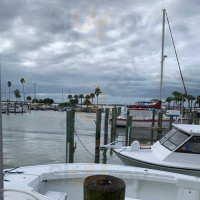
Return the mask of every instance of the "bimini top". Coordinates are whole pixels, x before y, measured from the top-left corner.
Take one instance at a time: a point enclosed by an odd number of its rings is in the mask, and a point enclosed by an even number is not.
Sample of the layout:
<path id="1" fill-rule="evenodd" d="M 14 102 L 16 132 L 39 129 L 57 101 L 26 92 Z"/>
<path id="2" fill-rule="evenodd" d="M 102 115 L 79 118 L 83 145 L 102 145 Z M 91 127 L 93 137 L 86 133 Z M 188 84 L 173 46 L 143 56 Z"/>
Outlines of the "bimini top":
<path id="1" fill-rule="evenodd" d="M 200 125 L 186 124 L 173 124 L 174 127 L 180 130 L 189 134 L 196 135 L 200 135 Z"/>

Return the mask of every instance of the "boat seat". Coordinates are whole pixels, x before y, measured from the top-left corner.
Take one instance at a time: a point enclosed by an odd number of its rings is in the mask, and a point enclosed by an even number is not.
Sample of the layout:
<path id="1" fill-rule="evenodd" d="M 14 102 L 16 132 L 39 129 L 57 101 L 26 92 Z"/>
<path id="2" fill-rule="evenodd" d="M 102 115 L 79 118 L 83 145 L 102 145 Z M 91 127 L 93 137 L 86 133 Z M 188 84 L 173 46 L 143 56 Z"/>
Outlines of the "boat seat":
<path id="1" fill-rule="evenodd" d="M 48 191 L 43 195 L 50 198 L 54 200 L 67 200 L 67 193 L 58 192 L 54 191 Z"/>

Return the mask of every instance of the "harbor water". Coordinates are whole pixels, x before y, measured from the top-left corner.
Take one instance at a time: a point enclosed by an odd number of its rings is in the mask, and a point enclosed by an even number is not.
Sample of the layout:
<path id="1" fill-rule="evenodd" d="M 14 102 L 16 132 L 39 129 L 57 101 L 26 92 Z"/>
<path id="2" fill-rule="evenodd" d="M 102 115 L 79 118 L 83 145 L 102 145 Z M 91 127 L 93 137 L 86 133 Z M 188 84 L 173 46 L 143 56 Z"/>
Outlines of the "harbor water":
<path id="1" fill-rule="evenodd" d="M 19 114 L 3 114 L 3 132 L 4 154 L 4 168 L 10 168 L 14 167 L 35 165 L 57 163 L 65 163 L 66 141 L 66 112 L 50 111 L 32 111 L 31 113 Z M 96 126 L 95 121 L 96 117 L 96 113 L 85 113 L 77 112 L 75 116 L 75 131 L 76 129 L 75 138 L 76 145 L 75 156 L 75 162 L 82 163 L 94 163 L 95 139 L 95 132 Z M 107 164 L 122 164 L 115 154 L 111 155 L 109 150 L 107 153 Z M 125 135 L 125 128 L 117 128 L 117 135 Z M 103 144 L 103 135 L 104 123 L 104 114 L 102 117 L 102 127 L 101 144 Z M 144 139 L 148 134 L 144 132 L 140 134 L 140 138 Z M 101 163 L 103 159 L 102 156 L 103 152 L 101 152 Z M 110 123 L 109 125 L 109 132 L 110 130 Z M 146 141 L 148 142 L 148 136 Z"/>

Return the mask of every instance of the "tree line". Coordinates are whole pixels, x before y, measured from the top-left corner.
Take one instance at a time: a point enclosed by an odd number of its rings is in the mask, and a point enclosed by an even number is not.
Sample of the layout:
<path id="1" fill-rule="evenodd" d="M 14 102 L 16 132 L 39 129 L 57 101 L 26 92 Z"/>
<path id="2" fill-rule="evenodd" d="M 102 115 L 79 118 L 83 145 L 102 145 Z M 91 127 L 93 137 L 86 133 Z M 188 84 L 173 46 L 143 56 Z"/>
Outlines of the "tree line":
<path id="1" fill-rule="evenodd" d="M 79 99 L 80 101 L 81 107 L 83 106 L 81 105 L 86 105 L 88 109 L 88 106 L 93 105 L 93 102 L 96 97 L 96 104 L 98 108 L 99 100 L 99 96 L 102 92 L 100 88 L 98 87 L 96 87 L 94 91 L 94 93 L 86 94 L 87 95 L 81 94 L 77 94 L 73 95 L 69 94 L 68 96 L 69 102 L 65 102 L 59 105 L 64 106 L 71 106 L 73 107 L 78 105 L 79 103 Z"/>
<path id="2" fill-rule="evenodd" d="M 22 85 L 23 96 L 24 102 L 25 103 L 26 101 L 30 103 L 30 102 L 35 103 L 39 103 L 43 104 L 50 105 L 54 103 L 54 100 L 50 98 L 40 99 L 33 98 L 33 100 L 31 96 L 27 96 L 26 98 L 25 91 L 25 79 L 23 78 L 21 78 L 20 81 Z M 13 93 L 14 93 L 16 99 L 17 100 L 15 101 L 20 100 L 21 96 L 22 96 L 20 91 L 19 89 L 15 89 Z M 9 89 L 9 96 L 8 100 L 10 103 L 11 90 L 11 86 L 13 86 L 11 81 L 9 81 L 8 80 L 7 85 Z"/>
<path id="3" fill-rule="evenodd" d="M 187 95 L 177 91 L 175 91 L 171 94 L 174 96 L 170 97 L 172 96 L 166 98 L 166 102 L 168 103 L 168 107 L 170 107 L 172 102 L 173 102 L 173 106 L 176 107 L 182 107 L 185 101 L 187 100 L 191 108 L 196 106 L 197 104 L 200 108 L 200 95 L 199 95 L 196 97 L 192 95 Z"/>

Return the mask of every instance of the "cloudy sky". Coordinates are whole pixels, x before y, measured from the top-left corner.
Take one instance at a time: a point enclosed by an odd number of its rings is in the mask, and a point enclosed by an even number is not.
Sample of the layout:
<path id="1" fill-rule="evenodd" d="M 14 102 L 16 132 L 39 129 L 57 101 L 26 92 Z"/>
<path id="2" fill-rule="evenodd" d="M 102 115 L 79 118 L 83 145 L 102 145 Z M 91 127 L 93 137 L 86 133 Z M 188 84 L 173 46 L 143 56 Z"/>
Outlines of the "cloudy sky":
<path id="1" fill-rule="evenodd" d="M 161 45 L 162 13 L 162 9 L 166 8 L 170 21 L 188 93 L 195 95 L 200 94 L 199 86 L 200 68 L 200 4 L 199 0 L 138 0 L 77 0 L 71 1 L 67 0 L 0 0 L 0 52 L 2 71 L 2 98 L 5 99 L 5 90 L 8 94 L 7 81 L 11 81 L 13 85 L 11 89 L 13 92 L 16 88 L 23 89 L 19 81 L 23 76 L 26 81 L 26 94 L 33 94 L 33 83 L 37 83 L 37 98 L 52 97 L 57 101 L 61 101 L 61 91 L 67 94 L 70 90 L 72 94 L 89 93 L 93 92 L 95 87 L 99 86 L 102 90 L 101 102 L 108 103 L 129 103 L 138 100 L 146 100 L 159 97 Z M 183 91 L 181 80 L 168 28 L 166 23 L 165 52 L 166 56 L 164 75 L 164 97 L 168 97 L 173 90 Z"/>

